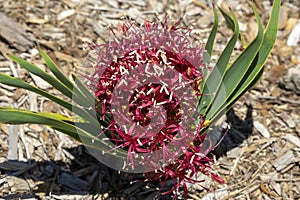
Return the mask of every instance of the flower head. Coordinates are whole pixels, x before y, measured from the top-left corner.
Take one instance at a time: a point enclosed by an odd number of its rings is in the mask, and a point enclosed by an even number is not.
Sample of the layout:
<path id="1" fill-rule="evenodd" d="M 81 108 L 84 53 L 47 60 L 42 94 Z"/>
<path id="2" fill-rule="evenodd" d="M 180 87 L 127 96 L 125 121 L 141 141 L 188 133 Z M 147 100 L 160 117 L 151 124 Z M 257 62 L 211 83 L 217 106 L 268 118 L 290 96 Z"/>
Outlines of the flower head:
<path id="1" fill-rule="evenodd" d="M 113 37 L 103 44 L 94 44 L 91 49 L 96 57 L 96 61 L 94 65 L 94 73 L 88 77 L 90 81 L 90 87 L 98 100 L 96 107 L 98 113 L 103 120 L 107 120 L 109 124 L 101 134 L 106 134 L 115 147 L 124 149 L 128 152 L 126 162 L 121 170 L 134 169 L 138 165 L 142 165 L 145 172 L 156 171 L 156 175 L 148 180 L 171 178 L 179 180 L 173 189 L 178 189 L 179 185 L 186 181 L 197 182 L 192 177 L 199 172 L 209 174 L 208 170 L 211 160 L 206 157 L 201 150 L 201 144 L 205 136 L 199 134 L 205 120 L 205 116 L 201 116 L 196 110 L 198 97 L 202 95 L 200 89 L 203 71 L 208 67 L 205 61 L 205 50 L 191 34 L 191 30 L 179 28 L 180 21 L 169 26 L 169 19 L 167 15 L 164 20 L 160 22 L 156 21 L 152 22 L 145 20 L 143 25 L 139 25 L 135 22 L 128 22 L 118 26 L 118 32 L 111 30 Z"/>

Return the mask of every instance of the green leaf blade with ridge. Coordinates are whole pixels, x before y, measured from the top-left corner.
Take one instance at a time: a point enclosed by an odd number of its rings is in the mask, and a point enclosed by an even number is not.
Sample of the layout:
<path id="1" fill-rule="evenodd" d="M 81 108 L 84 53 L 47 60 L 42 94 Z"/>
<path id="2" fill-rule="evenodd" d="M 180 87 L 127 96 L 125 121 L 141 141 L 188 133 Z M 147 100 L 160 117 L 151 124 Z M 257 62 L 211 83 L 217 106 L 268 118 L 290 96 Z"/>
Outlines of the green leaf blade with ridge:
<path id="1" fill-rule="evenodd" d="M 59 70 L 55 64 L 50 58 L 51 57 L 47 56 L 41 50 L 43 58 L 45 57 L 46 64 L 47 64 L 51 71 L 57 75 L 65 82 L 70 86 L 70 88 L 68 87 L 62 82 L 48 73 L 44 71 L 38 67 L 14 55 L 10 54 L 9 56 L 13 61 L 17 63 L 28 71 L 44 80 L 67 97 L 73 100 L 82 106 L 89 107 L 90 105 L 88 100 L 78 96 L 78 91 L 77 93 L 73 93 L 73 85 Z"/>
<path id="2" fill-rule="evenodd" d="M 57 66 L 54 62 L 43 50 L 39 50 L 40 54 L 44 60 L 45 62 L 48 67 L 58 80 L 59 80 L 67 87 L 71 90 L 73 90 L 74 86 L 74 85 L 64 74 Z"/>
<path id="3" fill-rule="evenodd" d="M 227 109 L 231 107 L 245 92 L 255 85 L 255 84 L 259 79 L 261 76 L 263 72 L 263 67 L 267 59 L 270 54 L 276 40 L 278 25 L 279 16 L 280 10 L 280 4 L 281 4 L 280 0 L 274 0 L 271 15 L 266 29 L 264 35 L 264 39 L 260 49 L 257 55 L 258 57 L 257 62 L 252 64 L 251 68 L 248 70 L 247 74 L 241 84 L 234 93 L 233 97 L 227 102 Z"/>
<path id="4" fill-rule="evenodd" d="M 210 57 L 212 54 L 213 48 L 216 35 L 218 28 L 218 16 L 216 8 L 214 6 L 213 10 L 214 14 L 214 22 L 213 27 L 209 35 L 205 48 L 207 52 L 209 55 Z"/>
<path id="5" fill-rule="evenodd" d="M 222 107 L 226 106 L 226 102 L 230 99 L 228 99 L 233 93 L 239 85 L 243 79 L 243 78 L 251 65 L 257 54 L 263 41 L 263 26 L 257 10 L 255 6 L 253 8 L 257 20 L 258 26 L 258 32 L 256 38 L 252 42 L 239 56 L 227 70 L 223 80 L 226 98 L 224 102 L 224 94 L 218 92 L 213 102 L 211 107 L 207 113 L 207 119 L 210 120 L 216 115 L 224 109 Z"/>
<path id="6" fill-rule="evenodd" d="M 28 71 L 32 73 L 41 78 L 47 82 L 56 89 L 69 98 L 72 98 L 72 91 L 61 82 L 52 76 L 48 73 L 44 71 L 38 67 L 18 57 L 14 55 L 10 54 L 9 56 L 13 61 L 17 63 Z"/>
<path id="7" fill-rule="evenodd" d="M 86 126 L 88 130 L 94 130 L 94 135 L 81 128 L 80 123 L 78 123 L 79 126 L 71 121 L 67 118 L 61 115 L 52 113 L 35 112 L 14 108 L 6 108 L 0 107 L 0 123 L 11 124 L 37 124 L 46 125 L 56 130 L 58 130 L 81 142 L 84 138 L 84 144 L 90 145 L 90 147 L 103 151 L 107 151 L 111 150 L 114 146 L 108 145 L 110 144 L 106 142 L 95 136 L 101 131 L 100 128 L 96 128 L 87 123 Z M 122 158 L 128 155 L 122 151 L 115 150 L 119 153 L 119 156 L 123 154 Z M 85 142 L 91 141 L 89 144 Z M 92 140 L 94 142 L 94 146 L 93 144 Z"/>
<path id="8" fill-rule="evenodd" d="M 239 28 L 237 20 L 233 12 L 231 12 L 233 18 L 234 28 L 234 34 L 226 46 L 219 58 L 214 68 L 208 77 L 204 84 L 204 87 L 202 91 L 203 96 L 200 98 L 197 111 L 198 110 L 201 114 L 205 115 L 207 112 L 215 96 L 214 92 L 219 91 L 223 91 L 224 89 L 222 88 L 220 89 L 222 82 L 224 76 L 231 56 L 239 35 Z"/>
<path id="9" fill-rule="evenodd" d="M 40 95 L 45 97 L 61 106 L 78 115 L 84 119 L 96 125 L 99 123 L 96 119 L 96 118 L 91 115 L 85 110 L 82 108 L 68 102 L 49 93 L 45 91 L 35 87 L 23 81 L 10 76 L 4 74 L 0 74 L 0 83 L 11 86 L 19 88 L 22 88 Z"/>

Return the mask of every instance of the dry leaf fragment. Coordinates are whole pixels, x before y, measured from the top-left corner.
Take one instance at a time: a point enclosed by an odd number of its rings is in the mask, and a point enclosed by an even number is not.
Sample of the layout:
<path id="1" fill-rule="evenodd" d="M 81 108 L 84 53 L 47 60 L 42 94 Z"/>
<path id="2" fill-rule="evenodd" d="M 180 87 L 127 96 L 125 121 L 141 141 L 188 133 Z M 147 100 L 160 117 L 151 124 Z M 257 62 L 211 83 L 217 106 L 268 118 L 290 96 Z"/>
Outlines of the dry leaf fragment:
<path id="1" fill-rule="evenodd" d="M 300 147 L 300 141 L 299 137 L 297 137 L 291 134 L 286 134 L 288 135 L 283 136 L 283 138 L 297 146 L 299 149 Z"/>
<path id="2" fill-rule="evenodd" d="M 267 128 L 261 123 L 257 121 L 254 121 L 254 124 L 253 124 L 256 129 L 260 134 L 266 138 L 270 138 L 270 134 Z"/>
<path id="3" fill-rule="evenodd" d="M 295 160 L 296 159 L 292 151 L 293 150 L 289 150 L 289 151 L 275 161 L 274 166 L 278 172 L 279 171 L 280 171 L 287 167 L 288 167 L 288 165 L 292 164 Z"/>
<path id="4" fill-rule="evenodd" d="M 58 14 L 57 16 L 57 20 L 60 21 L 64 20 L 64 19 L 69 17 L 75 14 L 75 10 L 73 9 L 68 9 L 70 10 L 65 10 Z"/>

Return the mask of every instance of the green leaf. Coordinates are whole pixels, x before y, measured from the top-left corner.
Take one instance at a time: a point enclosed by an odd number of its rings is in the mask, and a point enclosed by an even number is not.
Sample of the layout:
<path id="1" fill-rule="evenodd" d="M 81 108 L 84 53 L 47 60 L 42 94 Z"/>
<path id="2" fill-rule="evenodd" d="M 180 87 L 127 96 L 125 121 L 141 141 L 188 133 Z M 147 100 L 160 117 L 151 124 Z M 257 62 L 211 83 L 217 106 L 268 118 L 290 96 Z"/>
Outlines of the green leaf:
<path id="1" fill-rule="evenodd" d="M 103 151 L 111 150 L 114 146 L 102 140 L 105 135 L 100 136 L 96 137 L 101 131 L 101 129 L 97 127 L 92 126 L 88 123 L 74 123 L 70 121 L 65 117 L 61 115 L 50 113 L 33 112 L 25 110 L 13 108 L 6 108 L 0 107 L 0 123 L 13 124 L 25 124 L 29 123 L 34 124 L 39 124 L 46 125 L 54 129 L 66 134 L 79 141 L 83 140 L 85 145 L 89 145 L 93 148 Z M 116 150 L 118 154 L 117 155 L 123 158 L 127 156 L 127 155 L 124 151 L 120 151 Z M 89 130 L 90 132 L 86 131 L 85 129 Z"/>
<path id="2" fill-rule="evenodd" d="M 222 14 L 226 21 L 229 28 L 234 31 L 235 29 L 234 21 L 231 17 L 225 10 L 220 7 L 218 7 L 218 8 Z"/>
<path id="3" fill-rule="evenodd" d="M 212 102 L 216 94 L 214 93 L 217 91 L 222 92 L 220 91 L 224 91 L 224 89 L 220 89 L 222 81 L 224 76 L 231 56 L 239 35 L 239 28 L 237 20 L 233 12 L 231 12 L 232 18 L 233 18 L 234 28 L 234 34 L 220 56 L 214 68 L 208 77 L 204 84 L 203 93 L 202 91 L 203 96 L 200 98 L 198 106 L 198 110 L 201 114 L 205 114 L 211 105 Z M 226 99 L 226 96 L 223 98 Z"/>
<path id="4" fill-rule="evenodd" d="M 227 12 L 220 7 L 219 8 L 219 9 L 224 17 L 227 23 L 229 28 L 233 31 L 235 30 L 234 19 L 235 18 L 233 18 L 228 14 L 227 13 Z M 242 34 L 239 33 L 239 37 L 244 47 L 247 47 L 248 45 Z"/>
<path id="5" fill-rule="evenodd" d="M 44 71 L 38 67 L 18 57 L 14 55 L 10 54 L 9 56 L 13 61 L 17 63 L 28 71 L 38 76 L 47 82 L 63 94 L 69 98 L 72 98 L 72 91 L 61 82 L 52 76 L 48 73 Z"/>
<path id="6" fill-rule="evenodd" d="M 43 50 L 39 50 L 39 51 L 41 55 L 48 67 L 58 80 L 59 80 L 67 87 L 71 90 L 73 90 L 74 85 L 73 84 L 64 74 L 57 66 L 54 62 Z"/>
<path id="7" fill-rule="evenodd" d="M 66 108 L 71 111 L 72 111 L 72 104 L 53 95 L 40 89 L 33 86 L 23 81 L 18 79 L 4 74 L 0 74 L 0 83 L 11 86 L 28 90 L 43 96 L 49 99 L 65 108 Z"/>
<path id="8" fill-rule="evenodd" d="M 206 48 L 208 54 L 210 55 L 208 56 L 211 56 L 213 48 L 216 35 L 218 28 L 218 16 L 216 8 L 214 6 L 213 10 L 214 14 L 214 23 L 213 27 L 211 31 L 205 47 L 205 50 Z"/>
<path id="9" fill-rule="evenodd" d="M 93 95 L 87 96 L 84 95 L 87 94 L 87 89 L 86 87 L 82 87 L 78 88 L 69 80 L 57 66 L 54 62 L 44 51 L 40 50 L 40 53 L 46 63 L 48 67 L 58 80 L 59 80 L 70 89 L 73 93 L 72 99 L 82 105 L 87 107 L 88 105 L 93 106 L 94 106 L 95 101 L 93 101 L 94 99 Z M 84 89 L 84 91 L 81 91 L 81 89 Z"/>
<path id="10" fill-rule="evenodd" d="M 83 118 L 84 120 L 89 121 L 95 125 L 99 123 L 93 115 L 91 115 L 84 109 L 68 102 L 53 95 L 40 89 L 33 86 L 23 81 L 10 76 L 4 74 L 0 74 L 0 83 L 11 86 L 28 90 L 43 96 L 49 99 L 67 109 L 73 112 Z"/>
<path id="11" fill-rule="evenodd" d="M 47 82 L 67 97 L 73 100 L 79 104 L 86 107 L 90 106 L 89 104 L 88 106 L 86 99 L 83 99 L 79 97 L 76 93 L 73 93 L 72 89 L 67 87 L 66 85 L 62 83 L 62 82 L 51 75 L 49 73 L 45 72 L 38 67 L 18 57 L 13 55 L 9 55 L 10 58 L 17 63 L 22 67 L 41 78 Z M 62 78 L 64 76 L 61 72 L 60 74 L 56 69 L 57 68 L 53 62 L 54 61 L 48 60 L 50 59 L 49 57 L 45 57 L 46 61 L 51 65 L 49 66 L 52 72 L 54 72 L 59 75 L 60 78 L 64 79 L 64 80 L 65 82 L 67 78 L 66 77 Z M 67 84 L 71 84 L 70 80 L 69 83 Z M 44 56 L 46 55 L 41 55 Z"/>
<path id="12" fill-rule="evenodd" d="M 72 73 L 71 75 L 74 82 L 75 82 L 76 86 L 74 90 L 74 93 L 80 94 L 85 101 L 92 106 L 95 106 L 95 102 L 97 102 L 96 98 L 95 97 L 86 86 L 85 84 L 81 82 L 81 81 L 76 75 Z"/>
<path id="13" fill-rule="evenodd" d="M 13 119 L 18 120 L 14 122 L 16 123 L 9 123 L 12 124 L 18 124 L 18 122 L 26 122 L 26 119 L 22 118 L 18 119 L 13 116 L 9 116 L 12 118 L 10 119 L 5 117 L 5 116 L 3 113 L 7 112 L 12 113 L 14 112 L 27 113 L 27 114 L 32 113 L 37 115 L 41 115 L 46 117 L 50 119 L 53 119 L 61 121 L 70 122 L 70 123 L 73 122 L 72 118 L 70 118 L 60 114 L 47 112 L 34 112 L 17 108 L 9 107 L 0 107 L 1 114 L 1 118 L 0 122 L 6 123 L 8 122 L 12 122 L 9 120 Z"/>
<path id="14" fill-rule="evenodd" d="M 234 93 L 234 94 L 227 103 L 227 107 L 231 107 L 237 100 L 240 96 L 241 96 L 257 82 L 261 76 L 263 72 L 263 67 L 273 47 L 276 40 L 278 26 L 278 22 L 280 10 L 280 4 L 281 4 L 280 0 L 274 0 L 271 15 L 266 29 L 264 35 L 264 39 L 261 47 L 257 55 L 257 62 L 253 62 L 244 79 Z"/>
<path id="15" fill-rule="evenodd" d="M 62 129 L 63 130 L 69 130 L 70 136 L 78 140 L 79 140 L 79 138 L 77 132 L 72 129 L 74 128 L 71 128 L 71 122 L 61 116 L 47 113 L 40 113 L 24 110 L 12 108 L 0 108 L 0 123 L 11 124 L 25 124 L 29 123 L 34 124 L 40 124 L 47 125 L 51 127 L 58 127 Z"/>
<path id="16" fill-rule="evenodd" d="M 263 26 L 257 10 L 255 6 L 253 6 L 254 11 L 258 25 L 258 33 L 256 37 L 253 41 L 240 55 L 228 69 L 224 77 L 223 82 L 225 94 L 227 98 L 224 100 L 224 92 L 218 92 L 214 100 L 212 105 L 207 113 L 207 119 L 210 120 L 216 116 L 220 112 L 223 110 L 222 106 L 226 106 L 227 102 L 225 101 L 231 100 L 228 98 L 232 95 L 243 79 L 257 54 L 262 44 L 263 40 Z"/>
<path id="17" fill-rule="evenodd" d="M 264 71 L 262 67 L 260 70 L 251 81 L 247 86 L 248 87 L 240 87 L 239 90 L 243 90 L 242 92 L 238 91 L 235 94 L 233 98 L 232 96 L 232 99 L 227 103 L 226 110 L 229 110 L 233 105 L 241 96 L 255 85 L 259 80 L 263 74 Z"/>
<path id="18" fill-rule="evenodd" d="M 263 71 L 263 66 L 265 63 L 273 47 L 276 40 L 278 25 L 278 20 L 280 11 L 280 7 L 281 1 L 279 0 L 274 0 L 271 15 L 266 29 L 264 35 L 264 39 L 260 49 L 257 55 L 255 62 L 253 62 L 247 73 L 247 75 L 245 75 L 243 80 L 236 90 L 233 94 L 228 101 L 224 110 L 228 111 L 241 96 L 247 91 L 252 88 L 262 75 L 264 70 Z M 223 111 L 221 111 L 220 114 L 216 115 L 212 121 L 216 121 L 220 116 Z"/>

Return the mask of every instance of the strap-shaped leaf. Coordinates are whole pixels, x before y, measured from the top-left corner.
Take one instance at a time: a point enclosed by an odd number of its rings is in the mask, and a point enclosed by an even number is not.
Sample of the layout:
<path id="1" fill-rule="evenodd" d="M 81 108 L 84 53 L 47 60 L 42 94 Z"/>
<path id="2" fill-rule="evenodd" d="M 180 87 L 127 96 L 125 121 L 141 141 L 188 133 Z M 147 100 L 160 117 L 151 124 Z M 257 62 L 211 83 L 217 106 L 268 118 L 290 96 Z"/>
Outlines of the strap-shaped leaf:
<path id="1" fill-rule="evenodd" d="M 231 12 L 231 14 L 233 19 L 234 27 L 234 34 L 220 56 L 214 68 L 208 77 L 204 84 L 204 87 L 201 98 L 200 98 L 198 106 L 198 110 L 201 114 L 205 114 L 211 105 L 212 102 L 216 94 L 216 91 L 222 92 L 225 89 L 220 89 L 222 82 L 224 76 L 231 56 L 239 35 L 239 28 L 237 20 L 233 12 Z M 224 99 L 226 99 L 226 94 L 224 94 Z"/>
<path id="2" fill-rule="evenodd" d="M 28 71 L 38 76 L 47 82 L 67 97 L 72 98 L 72 91 L 61 82 L 55 78 L 38 67 L 12 54 L 8 56 L 13 60 L 13 61 L 17 63 Z"/>
<path id="3" fill-rule="evenodd" d="M 54 129 L 58 130 L 66 134 L 79 141 L 84 140 L 84 144 L 92 145 L 93 148 L 103 151 L 108 151 L 115 147 L 109 143 L 101 140 L 97 137 L 95 135 L 99 134 L 100 129 L 86 124 L 87 130 L 95 130 L 94 135 L 84 130 L 80 124 L 77 125 L 60 115 L 55 114 L 51 113 L 40 113 L 24 110 L 12 108 L 0 108 L 0 123 L 19 124 L 25 124 L 29 123 L 34 124 L 41 124 L 49 126 Z M 122 158 L 126 158 L 127 154 L 122 151 L 115 150 L 118 152 L 117 156 L 123 155 Z M 89 143 L 87 142 L 92 141 Z"/>
<path id="4" fill-rule="evenodd" d="M 228 104 L 226 108 L 224 107 L 222 111 L 221 111 L 212 118 L 210 123 L 211 125 L 217 122 L 217 121 L 222 115 L 225 109 L 227 113 L 228 112 L 232 106 L 233 106 L 235 102 L 231 102 L 231 104 Z M 263 71 L 263 67 L 260 72 L 258 74 L 253 81 L 253 85 L 252 83 L 250 87 L 250 84 L 248 88 L 247 87 L 245 91 L 249 90 L 261 77 L 263 73 L 264 69 Z M 202 132 L 201 133 L 207 130 L 208 129 L 204 129 L 200 131 Z M 236 99 L 238 99 L 244 94 L 242 94 Z"/>
<path id="5" fill-rule="evenodd" d="M 36 66 L 18 57 L 13 55 L 9 55 L 9 56 L 13 61 L 17 63 L 28 71 L 38 76 L 47 82 L 67 97 L 74 100 L 74 101 L 83 106 L 88 107 L 86 100 L 82 99 L 76 94 L 73 95 L 73 91 L 65 85 L 59 80 L 54 77 L 48 73 L 44 72 L 43 70 Z"/>
<path id="6" fill-rule="evenodd" d="M 71 131 L 74 129 L 72 128 L 71 127 L 71 122 L 61 116 L 53 114 L 37 112 L 33 112 L 25 110 L 14 108 L 0 108 L 0 121 L 1 123 L 12 124 L 25 124 L 29 123 L 36 124 L 40 124 L 47 125 L 53 127 L 59 127 L 64 130 L 70 130 L 71 134 L 70 136 L 78 140 L 79 139 L 77 134 L 76 131 Z"/>
<path id="7" fill-rule="evenodd" d="M 0 74 L 0 83 L 11 86 L 19 88 L 22 88 L 32 92 L 36 93 L 45 97 L 49 99 L 67 109 L 73 112 L 83 118 L 84 120 L 89 121 L 95 125 L 99 123 L 95 118 L 96 117 L 91 116 L 87 111 L 82 108 L 70 103 L 51 94 L 33 86 L 23 81 L 10 76 L 4 74 Z"/>
<path id="8" fill-rule="evenodd" d="M 4 74 L 0 74 L 0 83 L 11 86 L 19 88 L 22 88 L 32 92 L 36 93 L 45 97 L 60 105 L 65 108 L 66 108 L 71 111 L 72 111 L 72 104 L 51 94 L 40 89 L 29 84 L 24 81 L 18 79 Z"/>
<path id="9" fill-rule="evenodd" d="M 224 94 L 218 92 L 214 100 L 212 105 L 208 111 L 207 115 L 207 119 L 210 120 L 219 112 L 223 110 L 222 106 L 226 106 L 228 99 L 233 93 L 240 84 L 247 72 L 259 50 L 262 44 L 263 40 L 263 26 L 257 10 L 253 4 L 253 7 L 256 18 L 258 25 L 258 33 L 256 37 L 250 45 L 245 49 L 228 69 L 224 77 L 223 82 L 224 88 L 226 95 L 227 99 L 224 99 Z"/>
<path id="10" fill-rule="evenodd" d="M 59 80 L 67 87 L 72 91 L 74 86 L 73 84 L 64 74 L 57 66 L 54 62 L 43 50 L 39 50 L 39 51 L 41 55 L 48 67 L 58 80 Z"/>
<path id="11" fill-rule="evenodd" d="M 1 114 L 1 118 L 2 120 L 0 122 L 3 123 L 7 123 L 7 121 L 2 121 L 4 120 L 8 120 L 9 122 L 9 119 L 4 117 L 6 116 L 3 114 L 6 112 L 12 113 L 15 112 L 25 113 L 30 114 L 28 113 L 33 113 L 35 114 L 44 116 L 50 119 L 53 119 L 61 121 L 69 122 L 69 123 L 73 122 L 73 119 L 63 115 L 55 113 L 45 112 L 35 112 L 22 109 L 10 107 L 0 107 Z M 13 123 L 9 123 L 12 124 L 18 124 L 18 122 L 19 120 L 24 121 L 27 119 L 21 119 L 23 118 L 17 119 L 17 118 L 15 119 L 18 120 Z M 12 119 L 15 117 L 11 117 Z M 10 122 L 12 122 L 11 120 Z"/>
<path id="12" fill-rule="evenodd" d="M 227 103 L 227 107 L 231 107 L 231 105 L 235 103 L 237 99 L 241 96 L 257 82 L 261 76 L 263 72 L 263 67 L 273 47 L 276 40 L 278 26 L 278 22 L 280 10 L 280 0 L 276 0 L 273 2 L 273 6 L 269 22 L 268 23 L 267 27 L 264 34 L 264 39 L 261 47 L 257 55 L 257 62 L 252 64 L 240 86 L 238 87 L 234 93 L 234 94 Z"/>
<path id="13" fill-rule="evenodd" d="M 205 48 L 207 52 L 209 55 L 210 56 L 211 56 L 213 48 L 216 35 L 218 28 L 218 16 L 216 8 L 214 6 L 213 10 L 214 14 L 214 24 L 212 29 L 209 35 Z"/>
<path id="14" fill-rule="evenodd" d="M 239 98 L 247 91 L 254 86 L 257 81 L 259 80 L 263 73 L 263 66 L 265 63 L 273 47 L 276 40 L 278 26 L 278 22 L 280 10 L 281 1 L 279 0 L 274 0 L 271 14 L 266 30 L 265 30 L 263 42 L 259 51 L 257 55 L 257 59 L 252 64 L 240 85 L 233 94 L 228 101 L 225 109 L 228 111 Z M 218 118 L 220 114 L 217 114 L 212 121 L 216 121 Z"/>
<path id="15" fill-rule="evenodd" d="M 219 9 L 221 12 L 227 23 L 229 28 L 233 31 L 235 30 L 234 20 L 231 16 L 227 14 L 227 12 L 220 7 L 219 8 Z M 244 47 L 247 47 L 248 45 L 242 34 L 241 35 L 239 31 L 239 38 L 241 41 Z"/>
<path id="16" fill-rule="evenodd" d="M 40 50 L 40 53 L 48 67 L 58 80 L 60 80 L 65 86 L 69 88 L 70 92 L 71 90 L 73 94 L 72 98 L 75 102 L 82 103 L 82 102 L 90 104 L 91 106 L 94 105 L 93 97 L 91 96 L 88 97 L 84 95 L 86 92 L 87 91 L 82 91 L 76 87 L 75 87 L 74 83 L 69 80 L 64 74 L 57 66 L 51 58 L 42 50 Z M 81 89 L 88 89 L 86 88 L 82 88 L 81 86 Z M 77 99 L 80 98 L 80 101 Z"/>
<path id="17" fill-rule="evenodd" d="M 256 75 L 250 84 L 247 84 L 249 85 L 245 88 L 242 89 L 245 89 L 241 92 L 234 95 L 240 94 L 238 95 L 240 96 L 237 96 L 230 101 L 228 103 L 226 107 L 227 112 L 233 105 L 241 96 L 255 85 L 259 80 L 263 74 L 264 71 L 262 67 L 259 72 Z"/>
<path id="18" fill-rule="evenodd" d="M 228 13 L 227 15 L 227 12 L 225 10 L 220 7 L 218 7 L 218 8 L 222 14 L 227 23 L 228 27 L 232 30 L 234 31 L 235 30 L 234 27 L 235 29 L 234 21 Z"/>
<path id="19" fill-rule="evenodd" d="M 89 102 L 90 105 L 93 106 L 95 105 L 96 99 L 95 97 L 91 92 L 86 86 L 85 84 L 81 82 L 81 81 L 76 75 L 72 73 L 71 75 L 73 80 L 74 81 L 76 85 L 75 90 L 74 92 L 77 93 L 81 93 L 80 95 L 88 102 Z"/>

